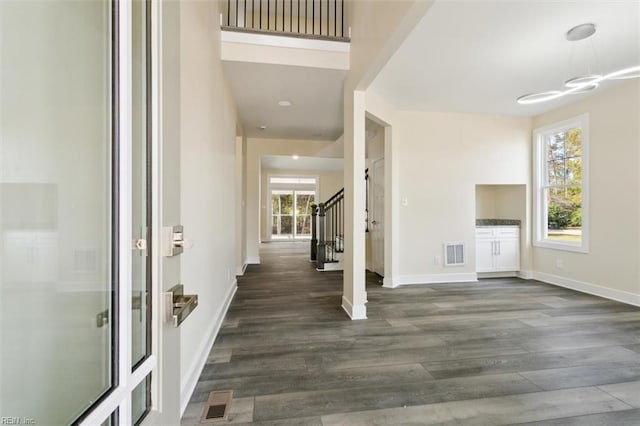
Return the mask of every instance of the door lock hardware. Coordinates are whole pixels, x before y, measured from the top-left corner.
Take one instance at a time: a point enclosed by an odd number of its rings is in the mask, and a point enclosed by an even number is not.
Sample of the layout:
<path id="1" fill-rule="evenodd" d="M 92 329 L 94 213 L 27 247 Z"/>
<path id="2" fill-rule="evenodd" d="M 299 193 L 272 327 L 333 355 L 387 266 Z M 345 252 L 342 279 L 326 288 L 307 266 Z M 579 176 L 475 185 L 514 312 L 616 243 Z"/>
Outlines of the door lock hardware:
<path id="1" fill-rule="evenodd" d="M 108 324 L 109 320 L 109 311 L 108 309 L 98 313 L 96 316 L 96 322 L 97 328 L 101 328 Z"/>
<path id="2" fill-rule="evenodd" d="M 186 249 L 193 247 L 193 242 L 184 239 L 184 231 L 182 225 L 175 225 L 177 226 L 163 228 L 163 255 L 166 257 L 174 256 L 182 253 Z"/>
<path id="3" fill-rule="evenodd" d="M 165 317 L 166 321 L 172 323 L 173 327 L 178 327 L 193 311 L 198 305 L 198 295 L 184 295 L 184 284 L 177 284 L 166 292 L 164 293 L 165 303 Z"/>

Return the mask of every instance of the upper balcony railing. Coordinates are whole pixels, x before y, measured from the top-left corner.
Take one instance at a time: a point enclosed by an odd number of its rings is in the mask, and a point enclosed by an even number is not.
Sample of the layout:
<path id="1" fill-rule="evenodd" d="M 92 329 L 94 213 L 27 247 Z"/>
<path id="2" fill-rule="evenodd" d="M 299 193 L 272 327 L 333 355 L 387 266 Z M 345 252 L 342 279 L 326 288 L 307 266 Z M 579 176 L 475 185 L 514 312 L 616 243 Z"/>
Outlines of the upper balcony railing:
<path id="1" fill-rule="evenodd" d="M 272 34 L 279 34 L 288 36 L 337 39 L 348 40 L 349 34 L 346 26 L 344 0 L 227 0 L 226 11 L 222 18 L 223 29 L 268 32 Z"/>

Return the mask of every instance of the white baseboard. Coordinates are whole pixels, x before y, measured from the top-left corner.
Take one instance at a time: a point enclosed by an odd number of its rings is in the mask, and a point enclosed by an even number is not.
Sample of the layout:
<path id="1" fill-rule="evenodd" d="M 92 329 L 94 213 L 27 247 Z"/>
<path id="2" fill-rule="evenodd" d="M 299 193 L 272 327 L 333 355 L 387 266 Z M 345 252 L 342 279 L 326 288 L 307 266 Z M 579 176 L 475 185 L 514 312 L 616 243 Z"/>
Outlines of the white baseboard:
<path id="1" fill-rule="evenodd" d="M 399 278 L 397 277 L 384 277 L 383 280 L 383 287 L 386 288 L 395 288 L 399 286 Z"/>
<path id="2" fill-rule="evenodd" d="M 238 266 L 236 272 L 236 276 L 243 276 L 247 268 L 248 264 L 246 263 L 245 262 L 242 266 Z"/>
<path id="3" fill-rule="evenodd" d="M 592 283 L 588 283 L 570 279 L 554 275 L 541 272 L 533 272 L 533 279 L 550 284 L 559 286 L 585 293 L 609 299 L 636 306 L 640 306 L 640 295 L 631 293 L 624 291 L 603 287 Z"/>
<path id="4" fill-rule="evenodd" d="M 533 276 L 534 272 L 529 270 L 521 270 L 516 273 L 516 276 L 522 279 L 528 280 L 533 279 L 534 275 Z"/>
<path id="5" fill-rule="evenodd" d="M 324 265 L 324 269 L 315 269 L 320 272 L 331 271 L 342 271 L 344 268 L 343 262 L 331 262 L 329 263 L 325 263 Z"/>
<path id="6" fill-rule="evenodd" d="M 503 278 L 514 277 L 518 277 L 518 273 L 514 271 L 515 272 L 487 272 L 477 273 L 477 275 L 478 279 L 485 278 Z"/>
<path id="7" fill-rule="evenodd" d="M 226 296 L 223 304 L 217 314 L 214 322 L 200 349 L 200 352 L 190 367 L 183 385 L 181 389 L 181 402 L 180 400 L 181 417 L 184 413 L 194 391 L 199 378 L 202 372 L 225 317 L 230 305 L 237 290 L 237 280 L 234 280 Z"/>
<path id="8" fill-rule="evenodd" d="M 398 285 L 432 284 L 439 283 L 449 283 L 472 282 L 476 282 L 478 278 L 476 272 L 472 273 L 462 273 L 440 274 L 410 275 L 400 276 L 399 279 Z"/>
<path id="9" fill-rule="evenodd" d="M 342 308 L 352 320 L 362 320 L 367 319 L 366 312 L 366 305 L 364 304 L 353 306 L 349 300 L 343 296 L 342 299 Z"/>
<path id="10" fill-rule="evenodd" d="M 259 264 L 261 263 L 260 256 L 251 256 L 246 259 L 245 264 Z"/>

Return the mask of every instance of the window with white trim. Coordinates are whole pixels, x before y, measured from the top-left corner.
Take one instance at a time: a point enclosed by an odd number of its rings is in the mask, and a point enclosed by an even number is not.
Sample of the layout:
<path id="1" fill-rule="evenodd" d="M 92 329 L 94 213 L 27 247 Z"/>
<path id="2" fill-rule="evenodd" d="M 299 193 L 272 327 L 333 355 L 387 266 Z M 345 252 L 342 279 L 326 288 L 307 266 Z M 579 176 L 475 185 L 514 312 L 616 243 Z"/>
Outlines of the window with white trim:
<path id="1" fill-rule="evenodd" d="M 535 239 L 535 246 L 588 253 L 588 115 L 586 114 L 561 122 L 534 130 L 534 225 Z"/>

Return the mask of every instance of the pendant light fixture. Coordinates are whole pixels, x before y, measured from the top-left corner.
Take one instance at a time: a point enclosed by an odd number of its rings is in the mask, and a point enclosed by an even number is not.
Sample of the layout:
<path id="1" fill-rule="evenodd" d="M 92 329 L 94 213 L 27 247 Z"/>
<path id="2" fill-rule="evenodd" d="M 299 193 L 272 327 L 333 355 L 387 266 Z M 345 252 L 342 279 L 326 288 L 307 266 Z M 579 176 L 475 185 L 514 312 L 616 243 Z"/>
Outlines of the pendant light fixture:
<path id="1" fill-rule="evenodd" d="M 584 93 L 589 92 L 598 88 L 600 83 L 609 79 L 627 79 L 640 77 L 640 65 L 615 71 L 604 75 L 592 71 L 591 65 L 598 66 L 597 55 L 591 39 L 587 41 L 587 48 L 591 51 L 586 53 L 586 71 L 581 74 L 570 77 L 564 83 L 564 90 L 555 90 L 533 93 L 524 95 L 517 98 L 518 104 L 532 104 L 544 102 L 560 98 L 567 95 Z M 568 30 L 565 35 L 566 40 L 572 43 L 583 41 L 588 39 L 596 33 L 596 26 L 592 23 L 584 23 L 576 26 Z M 576 45 L 572 44 L 571 58 L 572 60 L 576 49 Z M 570 66 L 574 63 L 570 60 Z"/>

